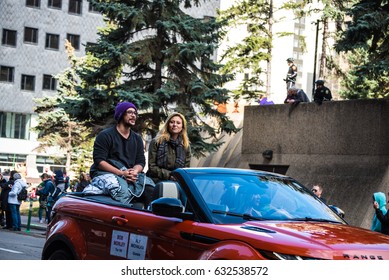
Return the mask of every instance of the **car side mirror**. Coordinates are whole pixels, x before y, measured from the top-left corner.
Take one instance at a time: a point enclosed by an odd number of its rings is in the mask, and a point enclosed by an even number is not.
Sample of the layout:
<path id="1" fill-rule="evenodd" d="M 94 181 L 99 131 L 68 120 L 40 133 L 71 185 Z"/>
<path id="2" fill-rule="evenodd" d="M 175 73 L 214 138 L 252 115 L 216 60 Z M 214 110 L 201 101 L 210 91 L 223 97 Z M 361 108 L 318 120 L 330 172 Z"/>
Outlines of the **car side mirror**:
<path id="1" fill-rule="evenodd" d="M 164 197 L 154 200 L 151 204 L 151 212 L 157 215 L 158 215 L 169 217 L 180 217 L 180 216 L 184 211 L 184 207 L 179 199 L 173 198 Z"/>
<path id="2" fill-rule="evenodd" d="M 340 217 L 343 219 L 345 218 L 345 212 L 341 209 L 338 207 L 333 205 L 329 205 L 329 206 L 332 210 L 333 211 Z"/>

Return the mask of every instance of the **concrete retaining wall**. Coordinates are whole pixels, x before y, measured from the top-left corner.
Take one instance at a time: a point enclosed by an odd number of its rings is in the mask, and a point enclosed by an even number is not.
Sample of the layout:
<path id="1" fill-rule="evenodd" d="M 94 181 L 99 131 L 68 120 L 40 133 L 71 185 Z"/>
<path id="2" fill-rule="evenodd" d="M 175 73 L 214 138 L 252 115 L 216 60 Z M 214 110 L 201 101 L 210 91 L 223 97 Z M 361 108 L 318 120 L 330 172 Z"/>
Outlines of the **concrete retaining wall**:
<path id="1" fill-rule="evenodd" d="M 372 206 L 372 193 L 382 191 L 387 195 L 389 188 L 389 100 L 355 100 L 353 101 L 335 101 L 324 103 L 320 106 L 314 103 L 302 103 L 296 106 L 289 104 L 284 104 L 264 106 L 246 106 L 244 110 L 243 133 L 241 140 L 241 150 L 240 161 L 234 160 L 224 166 L 248 168 L 252 167 L 256 168 L 273 167 L 277 170 L 281 167 L 287 167 L 286 173 L 309 187 L 317 183 L 322 184 L 325 189 L 324 194 L 329 204 L 337 205 L 346 212 L 346 220 L 351 224 L 369 229 L 374 212 Z M 270 150 L 274 153 L 272 159 L 267 159 L 261 154 L 266 150 Z"/>

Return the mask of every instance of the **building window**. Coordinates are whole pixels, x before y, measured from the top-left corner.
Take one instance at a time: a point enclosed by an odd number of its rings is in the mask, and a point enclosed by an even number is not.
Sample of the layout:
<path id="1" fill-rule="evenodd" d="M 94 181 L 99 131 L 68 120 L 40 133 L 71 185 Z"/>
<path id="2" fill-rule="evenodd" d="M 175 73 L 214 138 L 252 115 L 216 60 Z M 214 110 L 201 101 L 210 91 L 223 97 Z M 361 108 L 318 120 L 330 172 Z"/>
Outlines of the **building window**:
<path id="1" fill-rule="evenodd" d="M 62 0 L 48 0 L 48 7 L 51 8 L 61 9 L 62 5 Z"/>
<path id="2" fill-rule="evenodd" d="M 38 29 L 35 28 L 25 27 L 24 32 L 24 42 L 27 43 L 37 44 L 38 42 Z"/>
<path id="3" fill-rule="evenodd" d="M 81 14 L 82 12 L 82 0 L 69 0 L 69 13 L 77 14 Z"/>
<path id="4" fill-rule="evenodd" d="M 38 7 L 39 9 L 40 5 L 40 0 L 26 0 L 26 6 L 31 7 Z"/>
<path id="5" fill-rule="evenodd" d="M 89 2 L 89 12 L 92 12 L 99 13 L 98 9 L 92 5 L 93 4 Z"/>
<path id="6" fill-rule="evenodd" d="M 2 38 L 2 44 L 5 45 L 12 46 L 16 46 L 16 44 L 17 32 L 15 30 L 3 29 Z"/>
<path id="7" fill-rule="evenodd" d="M 4 153 L 0 153 L 0 166 L 3 168 L 2 172 L 7 174 L 8 176 L 10 171 L 9 170 L 13 170 L 15 168 L 15 164 L 18 163 L 25 163 L 27 160 L 27 155 L 19 154 L 11 153 L 13 154 Z M 1 111 L 0 113 L 0 118 L 1 116 Z M 6 170 L 7 170 L 9 171 L 7 173 Z"/>
<path id="8" fill-rule="evenodd" d="M 56 80 L 52 75 L 48 75 L 44 74 L 43 77 L 43 84 L 42 89 L 47 90 L 56 90 Z"/>
<path id="9" fill-rule="evenodd" d="M 72 47 L 74 47 L 75 50 L 79 50 L 80 48 L 80 35 L 71 34 L 67 34 L 67 40 L 71 43 Z"/>
<path id="10" fill-rule="evenodd" d="M 14 67 L 2 66 L 0 66 L 0 81 L 7 82 L 13 82 L 14 80 Z"/>
<path id="11" fill-rule="evenodd" d="M 35 89 L 35 76 L 22 74 L 21 79 L 21 89 L 24 90 L 34 91 Z"/>
<path id="12" fill-rule="evenodd" d="M 7 113 L 4 112 L 0 112 L 0 137 L 5 138 L 7 135 L 7 128 L 6 130 L 7 124 Z"/>
<path id="13" fill-rule="evenodd" d="M 0 112 L 0 137 L 6 138 L 25 139 L 29 139 L 29 133 L 31 122 L 31 114 L 21 114 L 6 112 Z"/>
<path id="14" fill-rule="evenodd" d="M 59 35 L 47 33 L 46 36 L 46 40 L 45 47 L 49 49 L 54 49 L 58 50 L 59 48 Z"/>

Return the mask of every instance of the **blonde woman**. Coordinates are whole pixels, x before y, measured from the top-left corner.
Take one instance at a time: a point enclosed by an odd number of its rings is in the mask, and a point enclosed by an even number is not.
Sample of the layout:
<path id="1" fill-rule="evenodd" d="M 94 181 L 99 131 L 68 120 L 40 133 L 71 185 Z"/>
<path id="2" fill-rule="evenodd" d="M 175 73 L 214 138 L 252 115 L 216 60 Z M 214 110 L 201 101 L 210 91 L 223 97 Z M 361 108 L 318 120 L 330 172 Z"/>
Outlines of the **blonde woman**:
<path id="1" fill-rule="evenodd" d="M 181 114 L 176 112 L 169 115 L 164 125 L 155 138 L 150 142 L 148 160 L 148 176 L 152 178 L 156 183 L 165 180 L 175 180 L 171 176 L 171 171 L 177 168 L 188 167 L 190 166 L 191 154 L 189 139 L 187 133 L 187 123 L 185 117 Z"/>

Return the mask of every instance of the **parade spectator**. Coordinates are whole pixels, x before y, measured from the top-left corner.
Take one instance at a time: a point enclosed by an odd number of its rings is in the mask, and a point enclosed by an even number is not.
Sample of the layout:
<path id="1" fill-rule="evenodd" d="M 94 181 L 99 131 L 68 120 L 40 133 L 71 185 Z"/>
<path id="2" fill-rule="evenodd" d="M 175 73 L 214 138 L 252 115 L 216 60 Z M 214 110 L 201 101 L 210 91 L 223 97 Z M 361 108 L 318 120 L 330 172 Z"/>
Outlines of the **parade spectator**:
<path id="1" fill-rule="evenodd" d="M 0 173 L 0 198 L 2 197 L 3 189 L 7 187 L 7 181 L 4 177 L 2 173 Z M 1 227 L 5 226 L 5 212 L 3 210 L 2 203 L 2 199 L 0 199 L 0 223 Z"/>
<path id="2" fill-rule="evenodd" d="M 47 222 L 48 218 L 46 205 L 47 199 L 47 195 L 42 194 L 42 191 L 44 187 L 44 182 L 42 177 L 41 175 L 42 182 L 38 185 L 36 190 L 36 194 L 39 198 L 38 199 L 39 204 L 38 215 L 39 223 L 42 223 Z M 43 220 L 43 211 L 45 214 L 45 220 Z"/>
<path id="3" fill-rule="evenodd" d="M 386 214 L 385 212 L 386 208 L 380 208 L 379 204 L 377 201 L 373 201 L 373 206 L 375 210 L 375 214 L 376 218 L 380 221 L 381 225 L 381 232 L 384 234 L 389 235 L 389 211 L 386 211 Z"/>
<path id="4" fill-rule="evenodd" d="M 15 180 L 10 192 L 9 191 L 8 202 L 9 208 L 11 212 L 12 218 L 12 229 L 15 231 L 21 231 L 21 223 L 20 206 L 22 202 L 22 201 L 18 200 L 18 195 L 22 189 L 22 188 L 26 188 L 28 187 L 26 183 L 22 178 L 21 174 L 19 173 L 14 173 L 13 177 L 14 179 Z"/>
<path id="5" fill-rule="evenodd" d="M 52 180 L 50 175 L 46 173 L 42 173 L 41 178 L 43 182 L 43 187 L 37 194 L 46 198 L 46 216 L 48 224 L 50 221 L 50 217 L 53 205 L 52 202 L 51 202 L 48 201 L 50 195 L 51 196 L 56 192 L 56 188 Z"/>
<path id="6" fill-rule="evenodd" d="M 387 222 L 383 225 L 381 221 L 378 217 L 378 215 L 380 215 L 382 219 L 387 214 L 386 203 L 386 197 L 384 193 L 382 192 L 377 192 L 373 194 L 373 206 L 376 210 L 372 221 L 371 230 L 378 232 L 383 232 L 383 229 L 387 234 L 388 230 L 388 226 Z"/>
<path id="7" fill-rule="evenodd" d="M 65 192 L 67 190 L 68 186 L 68 182 L 62 171 L 63 170 L 55 170 L 54 173 L 54 180 L 56 187 L 57 187 L 62 191 L 60 192 Z"/>
<path id="8" fill-rule="evenodd" d="M 318 197 L 325 203 L 327 202 L 325 198 L 322 196 L 323 190 L 323 189 L 322 185 L 316 184 L 318 185 L 314 185 L 312 189 L 312 192 Z"/>
<path id="9" fill-rule="evenodd" d="M 256 101 L 258 101 L 259 105 L 274 105 L 274 103 L 270 98 L 270 97 L 264 95 L 260 95 L 260 98 Z"/>
<path id="10" fill-rule="evenodd" d="M 148 166 L 148 174 L 156 183 L 163 180 L 174 180 L 170 172 L 177 168 L 188 167 L 190 166 L 191 156 L 191 152 L 189 140 L 187 133 L 187 123 L 185 118 L 182 114 L 175 112 L 168 116 L 164 125 L 155 138 L 151 142 L 149 147 Z"/>
<path id="11" fill-rule="evenodd" d="M 316 88 L 314 94 L 314 102 L 315 102 L 320 105 L 321 105 L 323 101 L 331 101 L 332 99 L 332 94 L 330 90 L 330 89 L 325 86 L 324 85 L 324 81 L 322 80 L 318 80 L 314 83 L 316 84 Z"/>
<path id="12" fill-rule="evenodd" d="M 303 90 L 296 87 L 290 87 L 287 91 L 287 96 L 285 100 L 284 99 L 284 103 L 292 103 L 297 104 L 301 102 L 309 102 L 309 99 Z"/>
<path id="13" fill-rule="evenodd" d="M 286 83 L 286 85 L 287 91 L 290 87 L 295 86 L 297 75 L 298 74 L 297 67 L 294 63 L 294 59 L 293 58 L 289 58 L 286 60 L 289 67 L 288 70 L 286 77 L 284 80 Z"/>
<path id="14" fill-rule="evenodd" d="M 86 186 L 90 184 L 90 177 L 88 173 L 82 172 L 80 175 L 79 180 L 80 181 L 76 184 L 75 189 L 76 192 L 82 192 Z"/>
<path id="15" fill-rule="evenodd" d="M 1 198 L 2 210 L 5 216 L 5 225 L 1 228 L 6 229 L 12 229 L 13 224 L 11 211 L 8 203 L 9 193 L 11 190 L 15 180 L 14 179 L 14 174 L 17 173 L 15 169 L 10 172 L 10 176 L 7 183 L 2 186 Z"/>

